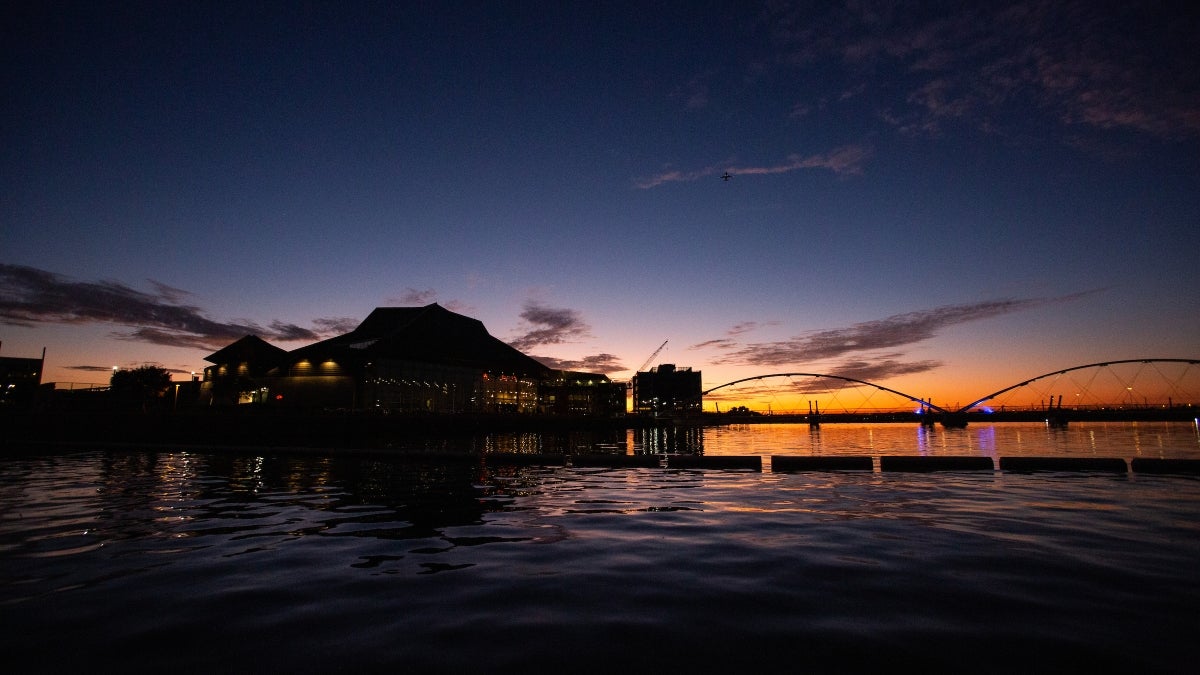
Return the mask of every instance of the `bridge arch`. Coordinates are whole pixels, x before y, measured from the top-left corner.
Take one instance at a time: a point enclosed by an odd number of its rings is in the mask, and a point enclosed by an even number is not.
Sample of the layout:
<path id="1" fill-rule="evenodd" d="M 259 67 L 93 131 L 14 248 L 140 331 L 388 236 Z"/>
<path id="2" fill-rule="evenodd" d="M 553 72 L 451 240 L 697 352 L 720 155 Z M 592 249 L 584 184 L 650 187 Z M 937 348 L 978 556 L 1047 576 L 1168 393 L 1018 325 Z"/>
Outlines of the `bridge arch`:
<path id="1" fill-rule="evenodd" d="M 1183 363 L 1191 365 L 1200 365 L 1200 360 L 1192 359 L 1151 358 L 1149 359 L 1132 359 L 1105 361 L 1076 366 L 1046 373 L 1009 386 L 991 393 L 964 406 L 955 412 L 960 414 L 968 411 L 978 405 L 1008 392 L 1030 384 L 1036 381 L 1058 376 L 1069 372 L 1082 370 L 1090 368 L 1098 368 L 1112 365 L 1138 363 L 1148 364 L 1157 363 Z"/>
<path id="2" fill-rule="evenodd" d="M 747 382 L 772 378 L 799 377 L 827 378 L 870 387 L 902 397 L 925 407 L 947 415 L 953 414 L 953 412 L 930 402 L 897 390 L 876 383 L 849 377 L 831 374 L 799 372 L 788 372 L 759 375 L 739 379 L 710 388 L 701 392 L 701 398 L 721 389 Z"/>

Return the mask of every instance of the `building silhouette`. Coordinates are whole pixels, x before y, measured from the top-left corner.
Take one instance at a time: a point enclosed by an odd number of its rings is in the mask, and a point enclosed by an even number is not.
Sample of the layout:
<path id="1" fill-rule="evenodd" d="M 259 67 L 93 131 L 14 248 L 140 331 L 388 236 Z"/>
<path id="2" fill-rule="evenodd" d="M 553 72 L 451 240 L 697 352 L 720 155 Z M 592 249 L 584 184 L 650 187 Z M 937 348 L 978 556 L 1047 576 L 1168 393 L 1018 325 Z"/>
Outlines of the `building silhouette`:
<path id="1" fill-rule="evenodd" d="M 552 369 L 489 334 L 481 321 L 458 314 L 433 303 L 422 307 L 377 307 L 356 329 L 288 352 L 253 336 L 246 336 L 205 358 L 214 365 L 206 368 L 200 402 L 209 405 L 253 404 L 283 408 L 431 414 L 478 413 L 538 414 L 608 416 L 625 413 L 625 384 L 613 382 L 605 375 Z"/>
<path id="2" fill-rule="evenodd" d="M 40 388 L 45 358 L 43 349 L 43 356 L 38 358 L 0 357 L 0 410 L 28 410 L 34 406 Z"/>
<path id="3" fill-rule="evenodd" d="M 702 408 L 701 371 L 694 371 L 690 368 L 678 368 L 673 364 L 662 364 L 648 371 L 636 373 L 633 379 L 633 409 L 636 414 L 652 416 L 686 416 L 700 413 Z"/>

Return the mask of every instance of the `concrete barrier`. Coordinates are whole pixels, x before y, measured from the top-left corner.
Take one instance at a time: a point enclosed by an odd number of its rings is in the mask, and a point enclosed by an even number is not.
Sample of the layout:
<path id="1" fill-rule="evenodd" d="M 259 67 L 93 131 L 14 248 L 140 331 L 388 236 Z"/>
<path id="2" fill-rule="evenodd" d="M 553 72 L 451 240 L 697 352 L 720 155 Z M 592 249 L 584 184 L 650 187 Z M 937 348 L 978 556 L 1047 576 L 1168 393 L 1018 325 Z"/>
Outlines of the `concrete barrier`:
<path id="1" fill-rule="evenodd" d="M 1130 463 L 1132 470 L 1136 473 L 1169 474 L 1200 474 L 1200 459 L 1133 458 Z"/>
<path id="2" fill-rule="evenodd" d="M 976 456 L 888 456 L 880 456 L 880 471 L 926 472 L 939 471 L 993 471 L 995 467 L 993 461 L 990 457 Z"/>
<path id="3" fill-rule="evenodd" d="M 998 468 L 1003 471 L 1020 472 L 1051 471 L 1080 471 L 1093 472 L 1200 475 L 1200 459 L 1135 458 L 1130 461 L 1113 457 L 1018 457 L 999 457 Z M 587 454 L 570 456 L 559 454 L 529 453 L 489 453 L 482 456 L 484 463 L 499 466 L 563 466 L 568 463 L 580 467 L 661 467 L 664 463 L 662 455 Z M 881 471 L 909 472 L 958 471 L 983 471 L 997 468 L 990 457 L 966 456 L 885 456 L 879 457 Z M 873 471 L 873 458 L 869 456 L 816 456 L 772 455 L 770 459 L 772 472 L 835 471 Z M 688 469 L 736 469 L 763 470 L 762 457 L 750 455 L 713 456 L 705 455 L 666 455 L 667 468 Z M 479 461 L 479 455 L 443 452 L 398 452 L 380 450 L 348 451 L 344 454 L 360 454 L 412 461 L 450 463 Z"/>
<path id="4" fill-rule="evenodd" d="M 762 471 L 762 456 L 717 456 L 695 455 L 667 455 L 667 468 L 736 469 L 750 469 L 756 471 Z"/>
<path id="5" fill-rule="evenodd" d="M 771 472 L 824 471 L 856 470 L 873 471 L 873 459 L 868 456 L 823 456 L 819 457 L 807 456 L 771 456 Z"/>
<path id="6" fill-rule="evenodd" d="M 582 454 L 570 456 L 570 465 L 577 467 L 660 467 L 662 463 L 662 457 L 658 455 L 630 455 L 608 454 Z"/>
<path id="7" fill-rule="evenodd" d="M 1127 464 L 1123 458 L 1102 457 L 1002 457 L 1000 461 L 1000 469 L 1004 471 L 1026 472 L 1041 471 L 1097 471 L 1102 472 L 1125 473 L 1129 470 Z"/>

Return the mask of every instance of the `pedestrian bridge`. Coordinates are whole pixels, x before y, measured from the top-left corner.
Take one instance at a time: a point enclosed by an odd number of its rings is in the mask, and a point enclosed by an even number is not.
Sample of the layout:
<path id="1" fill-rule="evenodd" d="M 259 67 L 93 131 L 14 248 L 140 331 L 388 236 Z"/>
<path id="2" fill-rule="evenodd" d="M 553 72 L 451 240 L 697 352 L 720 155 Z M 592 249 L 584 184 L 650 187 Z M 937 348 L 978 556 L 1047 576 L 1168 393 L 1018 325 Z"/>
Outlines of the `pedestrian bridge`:
<path id="1" fill-rule="evenodd" d="M 703 390 L 701 397 L 714 402 L 718 412 L 723 401 L 727 411 L 739 401 L 754 401 L 756 405 L 746 405 L 754 411 L 786 414 L 855 413 L 909 410 L 920 413 L 935 413 L 945 416 L 958 416 L 977 411 L 1053 409 L 1072 410 L 1200 405 L 1200 359 L 1147 358 L 1096 362 L 1057 370 L 1026 379 L 979 397 L 964 405 L 935 402 L 927 396 L 909 393 L 881 384 L 834 373 L 793 372 L 773 373 L 742 378 Z M 786 407 L 757 410 L 764 399 L 770 407 L 775 400 Z M 797 401 L 807 402 L 808 408 L 794 407 Z"/>

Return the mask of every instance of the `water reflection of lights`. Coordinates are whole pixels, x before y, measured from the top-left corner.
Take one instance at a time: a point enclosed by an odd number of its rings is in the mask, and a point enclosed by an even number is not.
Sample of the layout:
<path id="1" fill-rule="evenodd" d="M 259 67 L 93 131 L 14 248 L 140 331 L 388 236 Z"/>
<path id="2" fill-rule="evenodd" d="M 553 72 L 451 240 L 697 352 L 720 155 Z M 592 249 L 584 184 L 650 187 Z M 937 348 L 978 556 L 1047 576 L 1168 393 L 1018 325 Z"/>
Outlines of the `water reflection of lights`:
<path id="1" fill-rule="evenodd" d="M 991 425 L 977 427 L 975 437 L 978 442 L 978 451 L 985 456 L 996 457 L 996 432 L 995 427 Z"/>

